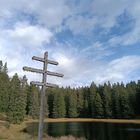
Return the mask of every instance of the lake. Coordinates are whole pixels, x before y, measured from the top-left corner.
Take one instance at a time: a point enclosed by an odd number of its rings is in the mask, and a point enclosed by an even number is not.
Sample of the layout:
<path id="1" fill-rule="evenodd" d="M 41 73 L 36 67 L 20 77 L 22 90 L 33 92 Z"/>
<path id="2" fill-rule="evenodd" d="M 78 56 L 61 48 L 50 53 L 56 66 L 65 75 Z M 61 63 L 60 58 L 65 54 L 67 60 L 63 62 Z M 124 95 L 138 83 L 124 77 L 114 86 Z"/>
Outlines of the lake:
<path id="1" fill-rule="evenodd" d="M 45 133 L 46 133 L 50 136 L 56 137 L 60 136 L 64 136 L 71 135 L 75 137 L 84 137 L 88 140 L 140 140 L 140 124 L 125 124 L 111 123 L 107 123 L 89 122 L 68 122 L 60 123 L 56 122 L 58 123 L 45 123 L 44 132 Z M 38 123 L 29 123 L 27 128 L 24 131 L 31 134 L 32 135 L 37 135 L 37 133 Z"/>

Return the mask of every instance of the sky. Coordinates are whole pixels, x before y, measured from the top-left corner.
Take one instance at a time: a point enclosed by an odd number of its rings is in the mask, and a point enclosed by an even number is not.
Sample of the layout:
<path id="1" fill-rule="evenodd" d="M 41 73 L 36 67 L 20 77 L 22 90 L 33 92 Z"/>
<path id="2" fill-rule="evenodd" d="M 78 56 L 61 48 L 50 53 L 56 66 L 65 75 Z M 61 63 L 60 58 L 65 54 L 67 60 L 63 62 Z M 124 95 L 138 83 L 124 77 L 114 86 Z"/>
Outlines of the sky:
<path id="1" fill-rule="evenodd" d="M 41 75 L 33 73 L 25 72 L 22 69 L 23 66 L 29 66 L 37 68 L 42 68 L 42 63 L 30 59 L 34 56 L 43 57 L 44 52 L 48 51 L 49 55 L 48 56 L 50 60 L 54 60 L 59 62 L 59 66 L 48 65 L 48 71 L 63 73 L 65 78 L 47 77 L 48 82 L 57 84 L 61 86 L 72 86 L 70 87 L 86 86 L 90 85 L 93 81 L 97 84 L 102 84 L 108 81 L 112 83 L 117 82 L 122 82 L 126 83 L 130 81 L 135 81 L 140 79 L 140 5 L 140 0 L 64 0 L 0 0 L 0 60 L 8 63 L 8 72 L 11 77 L 17 72 L 21 78 L 25 74 L 29 81 L 41 81 Z"/>

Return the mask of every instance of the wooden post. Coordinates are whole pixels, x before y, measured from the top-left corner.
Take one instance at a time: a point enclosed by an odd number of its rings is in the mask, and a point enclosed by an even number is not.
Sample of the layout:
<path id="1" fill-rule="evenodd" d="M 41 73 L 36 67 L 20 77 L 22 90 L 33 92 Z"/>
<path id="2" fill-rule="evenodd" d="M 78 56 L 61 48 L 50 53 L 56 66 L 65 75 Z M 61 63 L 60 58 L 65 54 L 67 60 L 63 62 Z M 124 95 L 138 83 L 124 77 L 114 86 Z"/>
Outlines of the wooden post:
<path id="1" fill-rule="evenodd" d="M 50 60 L 48 60 L 48 52 L 45 52 L 44 54 L 44 58 L 40 58 L 40 57 L 33 56 L 32 59 L 38 61 L 43 62 L 43 71 L 42 69 L 38 69 L 29 67 L 23 67 L 23 70 L 27 71 L 32 72 L 43 74 L 42 82 L 34 81 L 31 82 L 31 84 L 37 85 L 42 87 L 41 93 L 40 106 L 40 112 L 39 121 L 38 136 L 38 140 L 42 140 L 43 132 L 44 119 L 45 109 L 45 99 L 46 87 L 57 87 L 57 85 L 49 83 L 47 83 L 47 75 L 61 77 L 65 76 L 62 74 L 57 73 L 53 72 L 47 71 L 47 64 L 59 65 L 58 64 L 58 62 Z"/>
<path id="2" fill-rule="evenodd" d="M 40 102 L 41 100 L 40 111 L 39 123 L 38 134 L 38 140 L 42 140 L 43 130 L 44 121 L 45 107 L 45 99 L 46 85 L 45 85 L 47 81 L 46 82 L 47 78 L 47 72 L 46 74 L 47 69 L 47 66 L 48 52 L 45 52 L 44 57 L 44 61 L 45 59 L 44 64 L 43 70 L 45 71 L 43 74 L 42 84 L 43 82 L 44 84 L 42 87 L 41 99 Z"/>

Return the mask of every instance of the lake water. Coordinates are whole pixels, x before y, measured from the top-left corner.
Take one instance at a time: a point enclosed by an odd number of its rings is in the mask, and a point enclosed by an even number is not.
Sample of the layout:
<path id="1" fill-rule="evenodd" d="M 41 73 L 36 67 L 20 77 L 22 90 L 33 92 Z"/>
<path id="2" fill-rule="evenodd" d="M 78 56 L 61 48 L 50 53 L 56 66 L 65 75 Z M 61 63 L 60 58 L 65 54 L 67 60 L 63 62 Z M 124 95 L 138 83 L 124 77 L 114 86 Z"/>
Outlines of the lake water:
<path id="1" fill-rule="evenodd" d="M 134 124 L 122 124 L 108 123 L 104 123 L 86 122 L 73 122 L 68 123 L 68 122 L 66 123 L 46 123 L 45 125 L 44 132 L 51 136 L 56 137 L 60 136 L 64 136 L 71 135 L 77 137 L 84 137 L 88 140 L 140 140 L 140 125 Z M 32 124 L 28 124 L 28 127 L 24 130 L 27 132 L 31 134 L 32 135 L 37 135 L 37 131 L 38 125 L 37 123 L 30 123 Z"/>

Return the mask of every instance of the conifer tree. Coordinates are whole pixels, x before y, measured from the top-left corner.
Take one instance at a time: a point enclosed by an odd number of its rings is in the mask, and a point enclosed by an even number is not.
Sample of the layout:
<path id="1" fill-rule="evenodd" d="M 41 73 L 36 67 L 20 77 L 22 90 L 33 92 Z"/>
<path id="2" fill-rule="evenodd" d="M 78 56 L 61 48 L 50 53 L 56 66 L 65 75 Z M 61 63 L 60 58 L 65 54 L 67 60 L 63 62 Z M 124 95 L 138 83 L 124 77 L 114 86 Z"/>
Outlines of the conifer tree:
<path id="1" fill-rule="evenodd" d="M 48 96 L 46 91 L 45 100 L 45 118 L 48 118 L 49 114 L 48 103 Z"/>
<path id="2" fill-rule="evenodd" d="M 77 109 L 78 117 L 83 117 L 83 108 L 84 104 L 83 93 L 83 89 L 81 88 L 79 89 L 77 89 L 74 91 L 77 96 Z"/>
<path id="3" fill-rule="evenodd" d="M 136 91 L 136 115 L 140 116 L 140 80 L 138 80 Z"/>
<path id="4" fill-rule="evenodd" d="M 84 89 L 83 87 L 83 95 L 84 93 L 83 97 L 84 101 L 83 105 L 84 103 L 83 108 L 83 117 L 88 118 L 92 117 L 91 116 L 91 111 L 90 104 L 91 106 L 90 101 L 90 94 L 91 96 L 89 89 L 89 87 L 85 87 Z"/>
<path id="5" fill-rule="evenodd" d="M 7 74 L 8 73 L 7 62 L 6 62 L 3 67 L 3 72 Z"/>
<path id="6" fill-rule="evenodd" d="M 130 111 L 129 104 L 128 95 L 124 93 L 123 93 L 119 96 L 121 96 L 120 99 L 120 104 L 121 114 L 121 118 L 129 118 L 130 116 Z"/>
<path id="7" fill-rule="evenodd" d="M 7 62 L 3 65 L 3 63 L 0 59 L 0 72 L 6 73 L 7 74 L 8 73 Z"/>
<path id="8" fill-rule="evenodd" d="M 107 85 L 105 82 L 103 89 L 103 94 L 102 92 L 101 97 L 103 102 L 104 116 L 106 118 L 110 118 L 112 114 L 111 105 L 111 90 L 110 83 Z"/>
<path id="9" fill-rule="evenodd" d="M 97 118 L 102 118 L 104 113 L 103 110 L 102 101 L 99 93 L 97 91 L 94 95 L 93 108 L 94 117 Z"/>
<path id="10" fill-rule="evenodd" d="M 77 109 L 77 102 L 76 95 L 72 92 L 71 92 L 68 97 L 68 117 L 70 118 L 74 118 L 78 116 Z M 71 91 L 72 91 L 72 90 L 71 89 Z"/>
<path id="11" fill-rule="evenodd" d="M 55 88 L 49 88 L 48 87 L 47 92 L 48 106 L 49 117 L 52 118 L 53 116 L 53 106 L 54 94 L 55 94 L 54 91 Z"/>
<path id="12" fill-rule="evenodd" d="M 83 117 L 86 118 L 91 117 L 89 115 L 89 111 L 88 106 L 89 108 L 88 100 L 86 99 L 84 100 L 83 113 Z"/>
<path id="13" fill-rule="evenodd" d="M 9 87 L 10 89 L 10 84 L 9 77 L 6 72 L 5 74 L 1 68 L 0 73 L 0 112 L 7 112 L 8 106 L 7 104 L 9 100 L 9 95 L 10 91 Z M 2 67 L 2 63 L 1 61 L 1 65 Z"/>
<path id="14" fill-rule="evenodd" d="M 8 107 L 8 121 L 12 123 L 20 123 L 24 120 L 25 114 L 25 101 L 23 97 L 23 95 L 21 91 L 21 88 L 20 81 L 17 74 L 15 74 L 12 79 L 11 82 L 10 94 L 9 98 Z"/>
<path id="15" fill-rule="evenodd" d="M 131 117 L 135 117 L 134 116 L 136 113 L 136 83 L 130 83 L 126 85 L 126 88 L 128 96 L 129 106 L 130 110 L 129 114 Z"/>
<path id="16" fill-rule="evenodd" d="M 69 87 L 67 87 L 65 88 L 63 93 L 65 93 L 65 99 L 66 113 L 66 117 L 69 118 L 69 111 L 68 113 L 69 109 L 69 96 L 71 93 L 71 88 Z"/>
<path id="17" fill-rule="evenodd" d="M 29 104 L 28 109 L 29 109 L 28 112 L 30 116 L 34 119 L 38 118 L 39 116 L 39 91 L 37 87 L 33 85 L 30 86 L 31 90 L 30 88 L 30 93 L 28 97 L 28 106 Z"/>
<path id="18" fill-rule="evenodd" d="M 124 84 L 121 84 L 120 88 L 119 86 L 120 100 L 120 106 L 121 114 L 121 118 L 129 118 L 130 116 L 130 110 L 129 101 L 129 97 L 125 87 L 124 88 Z"/>
<path id="19" fill-rule="evenodd" d="M 30 85 L 26 85 L 25 92 L 26 96 L 27 94 L 26 105 L 26 115 L 29 115 L 30 113 L 30 109 L 32 104 L 32 100 L 31 87 Z"/>
<path id="20" fill-rule="evenodd" d="M 3 63 L 0 59 L 0 72 L 2 72 L 3 68 Z"/>
<path id="21" fill-rule="evenodd" d="M 90 113 L 90 117 L 95 117 L 94 104 L 94 98 L 97 91 L 97 87 L 93 81 L 92 83 L 89 90 L 90 90 L 89 103 L 89 108 L 90 112 L 88 113 Z"/>
<path id="22" fill-rule="evenodd" d="M 66 114 L 65 102 L 63 94 L 60 92 L 60 88 L 59 91 L 57 88 L 58 91 L 54 94 L 53 107 L 53 118 L 64 118 Z"/>
<path id="23" fill-rule="evenodd" d="M 121 114 L 120 105 L 120 97 L 119 93 L 120 95 L 119 90 L 119 83 L 118 85 L 114 84 L 113 87 L 112 94 L 111 99 L 112 97 L 112 117 L 115 118 L 121 118 Z"/>
<path id="24" fill-rule="evenodd" d="M 25 111 L 24 113 L 26 116 L 27 113 L 27 109 L 26 111 L 27 107 L 26 109 L 27 105 L 27 91 L 28 87 L 26 75 L 25 77 L 25 74 L 21 80 L 21 95 L 20 95 L 22 99 L 22 104 Z"/>

